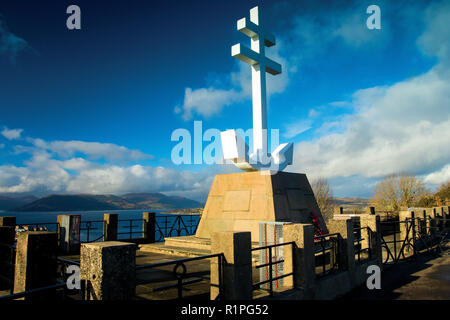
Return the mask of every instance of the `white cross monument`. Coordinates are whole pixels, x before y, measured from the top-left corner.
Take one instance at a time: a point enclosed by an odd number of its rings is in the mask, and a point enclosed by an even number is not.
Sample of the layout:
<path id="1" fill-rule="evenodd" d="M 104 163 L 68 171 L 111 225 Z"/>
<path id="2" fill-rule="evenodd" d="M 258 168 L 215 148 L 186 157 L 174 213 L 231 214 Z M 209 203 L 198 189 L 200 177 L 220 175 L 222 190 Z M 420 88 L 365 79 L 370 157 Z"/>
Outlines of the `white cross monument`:
<path id="1" fill-rule="evenodd" d="M 271 34 L 265 31 L 262 22 L 260 11 L 258 7 L 255 7 L 250 10 L 250 20 L 243 18 L 237 21 L 237 30 L 240 31 L 251 38 L 251 49 L 241 44 L 237 44 L 233 46 L 231 52 L 233 57 L 250 64 L 252 71 L 252 92 L 253 114 L 253 153 L 249 154 L 247 145 L 242 137 L 237 134 L 235 130 L 228 130 L 221 133 L 222 147 L 225 160 L 231 160 L 236 166 L 245 171 L 267 170 L 282 171 L 287 165 L 292 164 L 293 150 L 293 143 L 285 143 L 280 145 L 270 154 L 268 150 L 267 123 L 266 80 L 266 72 L 276 75 L 281 73 L 281 65 L 265 56 L 265 46 L 270 47 L 275 45 L 275 37 Z"/>

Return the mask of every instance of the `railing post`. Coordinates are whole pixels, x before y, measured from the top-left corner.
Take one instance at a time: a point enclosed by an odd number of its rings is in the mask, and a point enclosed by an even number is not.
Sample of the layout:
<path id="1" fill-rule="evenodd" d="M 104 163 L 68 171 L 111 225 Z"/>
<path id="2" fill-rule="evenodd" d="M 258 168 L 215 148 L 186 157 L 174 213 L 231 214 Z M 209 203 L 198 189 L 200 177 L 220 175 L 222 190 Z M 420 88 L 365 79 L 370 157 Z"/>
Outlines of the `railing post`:
<path id="1" fill-rule="evenodd" d="M 103 241 L 113 241 L 117 240 L 118 232 L 118 214 L 113 214 L 105 213 L 104 216 L 103 221 L 104 219 L 103 228 Z"/>
<path id="2" fill-rule="evenodd" d="M 285 285 L 297 288 L 306 288 L 310 289 L 314 286 L 315 278 L 314 236 L 314 228 L 312 224 L 291 223 L 283 225 L 283 242 L 294 242 L 291 249 L 287 247 L 284 252 L 284 264 L 285 272 L 288 273 L 293 272 L 294 276 L 285 278 Z"/>
<path id="3" fill-rule="evenodd" d="M 135 297 L 136 281 L 136 271 L 135 267 L 136 257 L 136 245 L 132 243 L 128 243 L 115 241 L 108 241 L 104 242 L 84 243 L 81 246 L 80 261 L 80 279 L 85 282 L 85 289 L 89 291 L 86 297 L 91 300 L 130 300 Z"/>
<path id="4" fill-rule="evenodd" d="M 74 253 L 79 252 L 80 246 L 80 233 L 81 215 L 69 215 L 66 214 L 57 216 L 58 228 L 58 238 L 59 246 L 61 253 L 66 254 Z"/>
<path id="5" fill-rule="evenodd" d="M 427 215 L 429 218 L 429 223 L 430 235 L 435 235 L 437 231 L 437 224 L 436 213 L 436 209 L 434 208 L 428 208 L 427 211 Z"/>
<path id="6" fill-rule="evenodd" d="M 226 232 L 216 232 L 211 235 L 211 254 L 216 254 L 223 253 L 224 257 L 222 272 L 223 272 L 223 282 L 222 299 L 227 300 L 251 300 L 253 295 L 252 280 L 251 239 L 251 232 L 237 232 L 230 231 Z M 220 279 L 218 259 L 211 259 L 211 287 L 210 294 L 211 300 L 216 299 L 220 292 L 218 286 Z"/>
<path id="7" fill-rule="evenodd" d="M 445 207 L 443 206 L 440 207 L 441 214 L 441 218 L 442 219 L 441 221 L 442 227 L 444 230 L 447 226 L 447 216 L 445 211 Z"/>
<path id="8" fill-rule="evenodd" d="M 378 266 L 382 267 L 382 257 L 381 238 L 381 234 L 380 215 L 365 215 L 360 218 L 361 227 L 366 227 L 370 228 L 372 237 L 371 242 L 373 256 L 371 257 L 376 257 L 377 262 Z"/>
<path id="9" fill-rule="evenodd" d="M 143 233 L 142 237 L 145 239 L 147 243 L 154 243 L 155 241 L 155 236 L 156 218 L 156 214 L 153 212 L 143 212 Z"/>
<path id="10" fill-rule="evenodd" d="M 18 234 L 17 243 L 14 282 L 14 293 L 17 293 L 29 290 L 56 284 L 57 266 L 57 232 L 52 232 L 35 231 L 31 232 L 23 232 Z M 26 300 L 42 300 L 55 298 L 55 292 L 53 291 L 25 297 Z"/>

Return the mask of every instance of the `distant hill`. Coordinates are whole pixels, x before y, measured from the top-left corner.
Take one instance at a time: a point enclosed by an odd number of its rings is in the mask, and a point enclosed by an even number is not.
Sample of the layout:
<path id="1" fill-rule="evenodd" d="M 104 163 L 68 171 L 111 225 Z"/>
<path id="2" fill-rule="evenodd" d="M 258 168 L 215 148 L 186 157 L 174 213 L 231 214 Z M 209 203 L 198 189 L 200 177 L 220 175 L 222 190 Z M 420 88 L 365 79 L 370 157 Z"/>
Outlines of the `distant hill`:
<path id="1" fill-rule="evenodd" d="M 0 210 L 8 210 L 16 208 L 20 206 L 22 206 L 37 200 L 39 198 L 37 198 L 33 196 L 27 196 L 15 198 L 12 197 L 0 196 Z"/>
<path id="2" fill-rule="evenodd" d="M 335 205 L 338 207 L 343 207 L 345 211 L 346 210 L 362 210 L 366 207 L 370 205 L 369 204 L 370 199 L 362 198 L 334 198 Z"/>
<path id="3" fill-rule="evenodd" d="M 134 194 L 127 194 L 122 196 L 106 195 L 90 195 L 86 194 L 70 195 L 50 195 L 24 205 L 14 208 L 8 209 L 11 211 L 17 211 L 21 212 L 26 211 L 86 211 L 109 210 L 157 209 L 174 209 L 194 207 L 202 207 L 202 204 L 196 201 L 182 197 L 167 196 L 160 193 L 138 193 Z"/>

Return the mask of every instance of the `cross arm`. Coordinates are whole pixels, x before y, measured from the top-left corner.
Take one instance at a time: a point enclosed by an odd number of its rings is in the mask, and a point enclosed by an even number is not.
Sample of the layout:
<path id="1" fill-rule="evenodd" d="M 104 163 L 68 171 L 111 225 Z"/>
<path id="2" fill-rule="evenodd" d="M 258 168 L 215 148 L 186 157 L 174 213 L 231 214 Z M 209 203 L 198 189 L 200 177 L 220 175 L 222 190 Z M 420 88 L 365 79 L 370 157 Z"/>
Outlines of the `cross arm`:
<path id="1" fill-rule="evenodd" d="M 254 65 L 259 63 L 266 67 L 266 71 L 272 75 L 276 75 L 281 73 L 281 65 L 270 59 L 266 57 L 262 57 L 256 52 L 252 50 L 247 47 L 240 44 L 235 44 L 237 45 L 232 46 L 232 56 L 238 59 L 251 65 Z"/>
<path id="2" fill-rule="evenodd" d="M 258 36 L 262 36 L 260 37 L 264 38 L 264 42 L 265 46 L 270 47 L 275 45 L 276 44 L 275 37 L 271 34 L 263 31 L 259 26 L 243 17 L 242 19 L 238 20 L 237 23 L 237 30 L 252 38 Z"/>

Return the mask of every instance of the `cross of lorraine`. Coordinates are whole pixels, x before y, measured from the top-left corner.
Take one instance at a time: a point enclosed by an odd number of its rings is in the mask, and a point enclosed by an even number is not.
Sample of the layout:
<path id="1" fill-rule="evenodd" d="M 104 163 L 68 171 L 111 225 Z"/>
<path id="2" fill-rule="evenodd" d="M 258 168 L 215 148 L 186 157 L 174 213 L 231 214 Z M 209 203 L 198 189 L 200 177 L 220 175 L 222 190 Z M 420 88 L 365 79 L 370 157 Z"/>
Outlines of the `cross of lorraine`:
<path id="1" fill-rule="evenodd" d="M 266 81 L 266 72 L 275 75 L 280 74 L 282 70 L 281 65 L 265 56 L 265 47 L 270 47 L 275 45 L 275 37 L 264 29 L 260 11 L 258 7 L 255 7 L 250 10 L 250 20 L 243 18 L 237 21 L 237 30 L 251 38 L 251 49 L 239 43 L 231 47 L 231 53 L 232 56 L 250 65 L 252 72 L 253 137 L 253 152 L 249 153 L 249 148 L 245 141 L 234 129 L 221 132 L 222 149 L 225 160 L 231 160 L 236 166 L 245 171 L 256 171 L 260 170 L 281 171 L 288 165 L 292 164 L 293 152 L 293 143 L 286 143 L 279 145 L 272 153 L 268 153 L 267 114 Z"/>

